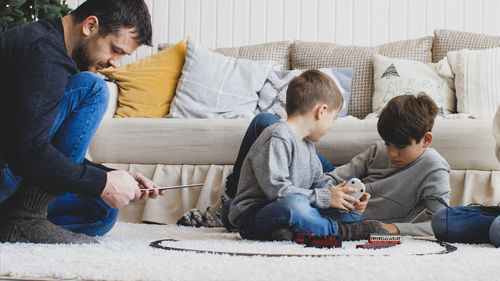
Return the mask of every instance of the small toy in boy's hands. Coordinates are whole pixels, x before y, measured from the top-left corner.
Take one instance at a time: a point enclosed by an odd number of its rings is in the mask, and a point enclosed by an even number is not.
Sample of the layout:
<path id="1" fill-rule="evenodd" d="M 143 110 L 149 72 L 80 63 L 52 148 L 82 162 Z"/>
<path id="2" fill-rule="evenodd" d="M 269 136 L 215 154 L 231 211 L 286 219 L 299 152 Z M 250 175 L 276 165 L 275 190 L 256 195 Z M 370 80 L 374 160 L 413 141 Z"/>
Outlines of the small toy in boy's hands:
<path id="1" fill-rule="evenodd" d="M 197 184 L 193 184 L 181 185 L 171 186 L 161 187 L 157 188 L 157 190 L 161 190 L 176 189 L 184 188 L 195 187 L 203 186 L 203 183 L 199 183 Z M 145 189 L 140 189 L 141 192 L 149 191 L 153 191 L 155 189 L 151 188 L 147 189 L 147 188 Z"/>
<path id="2" fill-rule="evenodd" d="M 346 184 L 346 186 L 352 187 L 356 189 L 358 191 L 352 192 L 348 192 L 349 195 L 359 200 L 365 192 L 365 185 L 357 178 L 351 178 Z"/>
<path id="3" fill-rule="evenodd" d="M 301 244 L 305 244 L 306 247 L 329 248 L 341 248 L 342 246 L 342 242 L 337 236 L 329 235 L 316 235 L 312 234 L 308 235 L 296 234 L 295 241 L 296 243 Z"/>

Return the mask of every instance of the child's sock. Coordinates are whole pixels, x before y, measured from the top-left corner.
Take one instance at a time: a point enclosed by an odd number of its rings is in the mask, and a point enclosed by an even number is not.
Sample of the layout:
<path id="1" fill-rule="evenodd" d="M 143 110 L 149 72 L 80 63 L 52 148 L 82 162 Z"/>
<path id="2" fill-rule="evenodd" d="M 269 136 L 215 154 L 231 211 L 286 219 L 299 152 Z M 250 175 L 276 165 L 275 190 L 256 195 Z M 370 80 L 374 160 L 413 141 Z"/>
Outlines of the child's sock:
<path id="1" fill-rule="evenodd" d="M 388 233 L 379 221 L 371 220 L 367 220 L 359 222 L 351 223 L 338 223 L 339 235 L 338 233 L 339 238 L 343 241 L 357 240 L 361 240 L 368 239 L 371 233 Z"/>
<path id="2" fill-rule="evenodd" d="M 274 231 L 273 232 L 271 235 L 271 240 L 274 241 L 294 241 L 294 234 L 292 230 L 287 226 L 283 226 L 285 227 L 281 227 Z"/>

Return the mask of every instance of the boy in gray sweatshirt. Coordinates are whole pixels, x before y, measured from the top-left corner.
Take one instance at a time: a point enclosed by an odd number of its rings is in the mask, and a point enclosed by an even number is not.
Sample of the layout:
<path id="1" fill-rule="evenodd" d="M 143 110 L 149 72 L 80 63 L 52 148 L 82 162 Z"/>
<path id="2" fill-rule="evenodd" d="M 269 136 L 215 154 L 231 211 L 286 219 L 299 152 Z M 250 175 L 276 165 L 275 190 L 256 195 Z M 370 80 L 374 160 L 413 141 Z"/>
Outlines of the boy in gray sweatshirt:
<path id="1" fill-rule="evenodd" d="M 381 221 L 385 229 L 392 233 L 420 236 L 425 235 L 433 235 L 431 224 L 431 219 L 436 212 L 448 206 L 450 190 L 449 178 L 450 168 L 445 159 L 434 149 L 430 147 L 432 140 L 431 132 L 438 109 L 434 102 L 426 95 L 422 93 L 417 97 L 410 95 L 399 96 L 391 99 L 380 115 L 377 125 L 378 131 L 383 141 L 377 142 L 365 151 L 352 159 L 350 163 L 339 167 L 330 173 L 335 184 L 354 177 L 359 178 L 365 185 L 365 191 L 371 194 L 369 206 L 364 213 L 364 218 Z M 419 222 L 414 222 L 420 217 Z"/>
<path id="2" fill-rule="evenodd" d="M 313 144 L 321 139 L 332 127 L 338 112 L 342 107 L 343 99 L 337 87 L 331 78 L 316 70 L 309 70 L 292 80 L 288 87 L 286 106 L 288 117 L 287 121 L 279 121 L 265 129 L 251 147 L 242 165 L 236 196 L 230 207 L 229 214 L 229 222 L 239 228 L 241 236 L 246 239 L 277 240 L 291 240 L 295 234 L 338 235 L 341 240 L 355 240 L 366 239 L 371 232 L 386 232 L 379 221 L 360 221 L 370 195 L 365 193 L 359 201 L 346 193 L 357 190 L 346 186 L 344 181 L 333 184 L 333 178 L 324 173 Z"/>

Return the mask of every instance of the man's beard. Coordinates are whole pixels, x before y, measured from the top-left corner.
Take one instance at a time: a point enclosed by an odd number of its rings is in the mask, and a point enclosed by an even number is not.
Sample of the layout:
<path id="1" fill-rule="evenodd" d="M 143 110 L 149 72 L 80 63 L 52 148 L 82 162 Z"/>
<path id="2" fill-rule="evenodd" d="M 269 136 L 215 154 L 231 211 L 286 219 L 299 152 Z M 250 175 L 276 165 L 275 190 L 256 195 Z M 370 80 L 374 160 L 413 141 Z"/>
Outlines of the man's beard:
<path id="1" fill-rule="evenodd" d="M 83 40 L 73 49 L 72 54 L 72 58 L 76 64 L 78 69 L 81 71 L 88 71 L 90 66 L 92 63 L 90 57 L 88 44 L 88 40 Z"/>

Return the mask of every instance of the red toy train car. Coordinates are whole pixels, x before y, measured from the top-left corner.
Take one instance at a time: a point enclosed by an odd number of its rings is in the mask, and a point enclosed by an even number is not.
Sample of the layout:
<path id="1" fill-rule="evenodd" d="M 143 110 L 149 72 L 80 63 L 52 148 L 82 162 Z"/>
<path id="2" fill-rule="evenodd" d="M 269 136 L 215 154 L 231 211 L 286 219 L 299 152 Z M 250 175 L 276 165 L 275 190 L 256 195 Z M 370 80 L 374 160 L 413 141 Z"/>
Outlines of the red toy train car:
<path id="1" fill-rule="evenodd" d="M 376 242 L 378 243 L 374 243 L 360 244 L 356 245 L 356 248 L 373 249 L 385 248 L 395 246 L 399 244 L 392 242 Z"/>
<path id="2" fill-rule="evenodd" d="M 329 248 L 341 248 L 342 246 L 342 242 L 337 236 L 329 235 L 313 235 L 315 234 L 305 235 L 297 234 L 295 238 L 295 242 L 299 244 L 305 244 L 306 247 Z"/>

